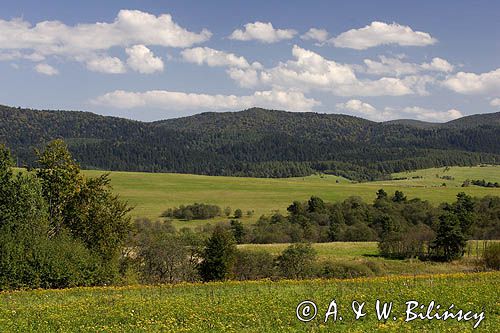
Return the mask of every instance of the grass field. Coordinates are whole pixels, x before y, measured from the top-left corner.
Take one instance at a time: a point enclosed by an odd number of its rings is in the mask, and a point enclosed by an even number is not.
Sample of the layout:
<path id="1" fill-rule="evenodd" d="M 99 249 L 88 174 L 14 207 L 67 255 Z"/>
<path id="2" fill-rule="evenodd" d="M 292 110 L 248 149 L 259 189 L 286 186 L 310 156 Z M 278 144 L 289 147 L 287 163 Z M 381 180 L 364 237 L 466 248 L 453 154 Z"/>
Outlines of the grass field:
<path id="1" fill-rule="evenodd" d="M 329 175 L 281 179 L 272 179 L 233 177 L 222 177 L 176 174 L 122 172 L 111 172 L 112 185 L 117 193 L 135 207 L 132 214 L 136 217 L 147 217 L 155 219 L 167 208 L 197 202 L 216 204 L 222 207 L 230 206 L 233 210 L 239 208 L 245 212 L 251 209 L 255 212 L 254 216 L 242 220 L 248 222 L 254 221 L 262 214 L 268 214 L 275 210 L 279 210 L 284 213 L 288 205 L 294 200 L 306 200 L 312 195 L 317 195 L 327 201 L 335 201 L 342 200 L 350 196 L 359 196 L 370 203 L 375 197 L 376 190 L 383 187 L 389 193 L 398 189 L 403 191 L 409 198 L 420 197 L 436 204 L 446 201 L 453 201 L 458 192 L 464 191 L 474 196 L 500 195 L 500 189 L 472 186 L 465 188 L 459 187 L 466 178 L 500 182 L 500 166 L 489 166 L 487 167 L 451 167 L 449 171 L 444 171 L 444 168 L 420 170 L 410 173 L 396 174 L 395 177 L 410 177 L 410 179 L 361 183 L 352 183 L 345 179 Z M 215 221 L 194 221 L 188 222 L 176 221 L 176 226 L 196 226 Z M 435 174 L 454 177 L 453 181 L 437 178 Z M 94 176 L 103 173 L 100 171 L 85 171 L 86 174 Z M 411 179 L 412 176 L 420 176 L 424 178 Z M 443 181 L 447 186 L 442 186 Z"/>
<path id="2" fill-rule="evenodd" d="M 415 300 L 426 307 L 432 300 L 441 305 L 440 314 L 454 304 L 453 312 L 460 310 L 478 312 L 484 311 L 484 319 L 479 325 L 478 332 L 497 332 L 500 325 L 500 309 L 499 304 L 500 272 L 487 273 L 383 277 L 343 280 L 230 282 L 220 283 L 167 285 L 153 287 L 141 286 L 94 288 L 77 288 L 66 290 L 47 290 L 8 292 L 0 293 L 0 331 L 5 332 L 333 332 L 364 332 L 379 331 L 402 332 L 470 332 L 477 321 L 437 320 L 415 320 L 406 322 L 406 301 Z M 317 316 L 310 322 L 300 322 L 296 316 L 296 307 L 304 300 L 314 301 L 317 306 Z M 375 305 L 377 299 L 383 302 L 394 302 L 392 311 L 388 320 L 377 320 Z M 367 315 L 356 321 L 350 304 L 354 301 L 366 302 L 364 309 Z M 325 324 L 324 320 L 329 304 L 334 298 L 338 307 L 338 320 L 334 322 L 332 315 Z"/>
<path id="3" fill-rule="evenodd" d="M 316 252 L 319 261 L 329 260 L 341 264 L 358 264 L 365 265 L 370 262 L 376 265 L 379 271 L 375 275 L 405 275 L 428 274 L 461 273 L 468 273 L 477 271 L 477 263 L 480 259 L 483 252 L 484 247 L 489 243 L 498 241 L 478 241 L 472 240 L 468 242 L 465 255 L 462 259 L 447 263 L 445 262 L 421 261 L 417 259 L 411 259 L 399 260 L 380 257 L 377 242 L 344 242 L 314 243 L 312 245 Z M 244 244 L 238 245 L 238 249 L 253 251 L 265 251 L 275 256 L 279 255 L 291 244 L 283 243 L 278 244 Z"/>

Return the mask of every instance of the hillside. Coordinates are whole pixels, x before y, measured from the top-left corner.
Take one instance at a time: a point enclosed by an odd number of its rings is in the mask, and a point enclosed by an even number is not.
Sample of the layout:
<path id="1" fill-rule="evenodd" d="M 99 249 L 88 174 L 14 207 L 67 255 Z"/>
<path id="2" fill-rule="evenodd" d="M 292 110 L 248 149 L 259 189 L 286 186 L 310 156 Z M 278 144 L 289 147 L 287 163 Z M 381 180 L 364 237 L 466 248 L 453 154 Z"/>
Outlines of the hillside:
<path id="1" fill-rule="evenodd" d="M 73 154 L 84 168 L 131 171 L 194 173 L 194 174 L 275 177 L 304 176 L 319 171 L 358 180 L 382 179 L 390 173 L 422 168 L 450 165 L 476 165 L 482 163 L 500 164 L 500 113 L 470 116 L 447 123 L 428 126 L 405 121 L 401 122 L 378 123 L 347 115 L 307 113 L 296 113 L 255 108 L 238 112 L 204 113 L 193 116 L 148 123 L 112 117 L 106 117 L 86 112 L 62 111 L 41 111 L 0 106 L 0 142 L 11 148 L 20 165 L 33 165 L 34 158 L 33 149 L 55 138 L 64 138 Z"/>

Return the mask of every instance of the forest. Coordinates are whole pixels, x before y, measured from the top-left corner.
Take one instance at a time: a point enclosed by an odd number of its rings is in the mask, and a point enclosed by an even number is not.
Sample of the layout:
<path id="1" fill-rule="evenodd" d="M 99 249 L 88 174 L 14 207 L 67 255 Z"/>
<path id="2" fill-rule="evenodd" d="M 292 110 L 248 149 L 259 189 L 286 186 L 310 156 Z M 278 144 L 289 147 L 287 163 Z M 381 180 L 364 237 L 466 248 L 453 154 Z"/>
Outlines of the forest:
<path id="1" fill-rule="evenodd" d="M 0 141 L 10 148 L 18 166 L 35 167 L 36 156 L 32 153 L 34 148 L 41 148 L 53 139 L 64 139 L 75 159 L 86 169 L 187 173 L 213 175 L 264 177 L 276 178 L 308 175 L 318 172 L 342 176 L 352 180 L 364 181 L 388 178 L 390 173 L 426 168 L 456 165 L 500 164 L 500 113 L 470 116 L 442 124 L 399 122 L 378 123 L 347 115 L 287 112 L 254 108 L 238 112 L 204 113 L 193 116 L 148 123 L 112 117 L 106 117 L 86 112 L 62 111 L 41 111 L 0 106 Z"/>

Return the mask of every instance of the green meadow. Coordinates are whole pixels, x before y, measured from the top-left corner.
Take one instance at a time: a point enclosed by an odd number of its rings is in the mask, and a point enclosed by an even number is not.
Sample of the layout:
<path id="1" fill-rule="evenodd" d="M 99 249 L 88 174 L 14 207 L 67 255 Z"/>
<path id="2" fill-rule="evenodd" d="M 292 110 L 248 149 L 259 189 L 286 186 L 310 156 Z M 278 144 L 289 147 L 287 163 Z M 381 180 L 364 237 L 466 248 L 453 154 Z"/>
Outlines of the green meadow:
<path id="1" fill-rule="evenodd" d="M 441 314 L 453 304 L 455 312 L 459 310 L 483 313 L 484 319 L 479 322 L 477 332 L 497 332 L 500 325 L 500 313 L 498 301 L 500 282 L 500 272 L 466 273 L 380 277 L 338 280 L 273 281 L 268 280 L 256 281 L 145 286 L 75 288 L 64 290 L 41 290 L 8 292 L 0 293 L 0 331 L 5 332 L 265 332 L 370 332 L 378 331 L 393 332 L 472 332 L 477 320 L 415 320 L 406 322 L 406 302 L 413 300 L 423 305 L 423 315 L 432 300 L 441 306 Z M 394 302 L 388 319 L 377 320 L 375 309 L 376 299 L 384 303 Z M 305 300 L 315 302 L 317 312 L 300 307 L 299 314 L 305 321 L 316 312 L 315 318 L 308 322 L 299 321 L 296 314 L 298 305 Z M 365 302 L 364 311 L 366 315 L 356 320 L 351 305 L 353 301 Z M 338 312 L 337 322 L 331 315 L 325 323 L 326 313 L 332 300 L 336 301 Z"/>
<path id="2" fill-rule="evenodd" d="M 473 196 L 500 195 L 500 188 L 489 188 L 474 186 L 460 187 L 465 179 L 484 179 L 493 182 L 500 182 L 500 166 L 477 167 L 457 167 L 421 170 L 393 175 L 395 177 L 406 177 L 410 179 L 359 183 L 355 183 L 343 178 L 327 175 L 315 175 L 307 177 L 278 179 L 208 176 L 185 174 L 124 172 L 111 172 L 110 175 L 115 192 L 135 207 L 132 213 L 134 217 L 147 217 L 156 220 L 167 208 L 198 202 L 217 204 L 223 208 L 228 206 L 234 209 L 239 208 L 243 210 L 245 217 L 247 211 L 255 211 L 252 217 L 243 219 L 244 222 L 254 222 L 261 214 L 268 214 L 278 210 L 285 214 L 288 205 L 294 200 L 306 200 L 314 194 L 328 201 L 339 201 L 351 196 L 358 196 L 367 201 L 372 201 L 378 189 L 383 188 L 389 193 L 402 189 L 409 199 L 417 197 L 428 200 L 434 204 L 453 200 L 458 192 L 463 191 Z M 176 226 L 193 226 L 202 225 L 210 221 L 175 221 Z M 86 175 L 95 176 L 103 172 L 87 170 Z M 453 181 L 440 178 L 444 176 L 452 177 Z"/>

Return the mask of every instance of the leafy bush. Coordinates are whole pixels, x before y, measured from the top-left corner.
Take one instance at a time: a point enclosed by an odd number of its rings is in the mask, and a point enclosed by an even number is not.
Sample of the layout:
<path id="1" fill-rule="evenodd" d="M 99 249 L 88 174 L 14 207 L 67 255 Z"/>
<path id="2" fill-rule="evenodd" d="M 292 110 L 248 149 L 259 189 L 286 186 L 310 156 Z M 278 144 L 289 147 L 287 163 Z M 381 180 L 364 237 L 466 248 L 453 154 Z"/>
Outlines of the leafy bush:
<path id="1" fill-rule="evenodd" d="M 486 248 L 483 254 L 483 259 L 486 267 L 492 269 L 499 270 L 500 268 L 500 243 L 496 242 L 489 244 Z"/>
<path id="2" fill-rule="evenodd" d="M 233 272 L 234 278 L 238 280 L 255 280 L 272 277 L 274 269 L 274 257 L 269 252 L 263 251 L 249 251 L 239 250 L 236 255 L 235 266 L 234 264 Z"/>
<path id="3" fill-rule="evenodd" d="M 325 278 L 337 278 L 341 279 L 346 278 L 350 278 L 363 277 L 375 275 L 375 273 L 368 265 L 364 263 L 348 262 L 326 261 L 318 264 L 317 273 L 318 277 Z M 379 266 L 375 269 L 379 270 Z"/>
<path id="4" fill-rule="evenodd" d="M 201 203 L 195 203 L 187 206 L 182 205 L 177 208 L 171 208 L 165 211 L 161 216 L 163 217 L 190 220 L 196 219 L 197 220 L 210 219 L 219 216 L 221 216 L 222 212 L 220 206 Z"/>
<path id="5" fill-rule="evenodd" d="M 314 265 L 317 255 L 316 250 L 312 248 L 311 244 L 298 243 L 288 246 L 278 258 L 277 261 L 279 270 L 282 276 L 289 279 L 301 279 L 311 277 L 314 272 Z"/>

